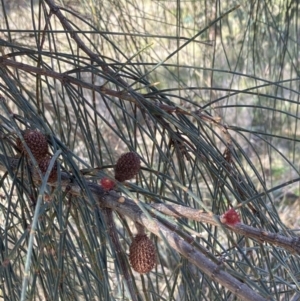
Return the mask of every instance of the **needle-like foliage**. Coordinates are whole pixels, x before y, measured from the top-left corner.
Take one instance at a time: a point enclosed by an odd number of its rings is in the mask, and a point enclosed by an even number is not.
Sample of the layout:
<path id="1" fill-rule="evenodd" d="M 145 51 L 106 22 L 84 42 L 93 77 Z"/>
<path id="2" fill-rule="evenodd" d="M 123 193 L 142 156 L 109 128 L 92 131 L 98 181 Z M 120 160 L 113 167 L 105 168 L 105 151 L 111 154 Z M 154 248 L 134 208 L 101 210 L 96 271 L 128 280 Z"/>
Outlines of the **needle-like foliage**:
<path id="1" fill-rule="evenodd" d="M 259 1 L 155 1 L 98 1 L 3 1 L 0 10 L 0 214 L 1 224 L 0 247 L 1 264 L 0 300 L 106 300 L 179 300 L 183 301 L 200 300 L 300 300 L 300 272 L 299 128 L 299 6 L 297 0 Z M 137 234 L 146 238 L 156 262 L 149 273 L 139 274 L 130 266 L 129 255 L 130 246 Z M 37 130 L 47 138 L 49 150 L 43 169 L 23 137 L 25 130 Z M 130 172 L 125 162 L 115 179 L 116 163 L 123 154 L 129 153 L 139 160 L 137 169 Z"/>

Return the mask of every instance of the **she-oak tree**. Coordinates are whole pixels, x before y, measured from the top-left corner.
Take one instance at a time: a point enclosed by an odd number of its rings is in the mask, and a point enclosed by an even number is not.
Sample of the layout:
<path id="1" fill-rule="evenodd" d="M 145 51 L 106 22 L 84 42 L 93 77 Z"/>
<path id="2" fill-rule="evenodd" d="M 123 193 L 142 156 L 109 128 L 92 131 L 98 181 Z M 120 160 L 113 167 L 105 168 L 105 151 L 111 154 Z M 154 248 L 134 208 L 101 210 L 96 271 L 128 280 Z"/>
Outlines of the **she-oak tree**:
<path id="1" fill-rule="evenodd" d="M 3 173 L 0 186 L 7 204 L 1 206 L 5 216 L 5 224 L 1 240 L 2 276 L 1 292 L 5 300 L 30 300 L 36 298 L 50 300 L 114 300 L 118 298 L 133 300 L 160 300 L 165 290 L 175 300 L 175 290 L 182 301 L 181 288 L 189 300 L 213 296 L 222 300 L 238 298 L 242 300 L 277 300 L 281 291 L 290 290 L 295 299 L 299 292 L 297 273 L 300 251 L 300 238 L 282 224 L 275 209 L 268 204 L 266 196 L 280 187 L 258 192 L 244 167 L 240 155 L 245 156 L 240 146 L 230 133 L 233 128 L 224 124 L 219 116 L 213 116 L 199 105 L 191 102 L 186 106 L 173 102 L 167 92 L 158 90 L 146 80 L 146 75 L 138 74 L 130 64 L 106 63 L 108 58 L 86 46 L 87 37 L 83 40 L 68 16 L 71 12 L 58 6 L 51 0 L 46 0 L 39 5 L 45 16 L 44 29 L 40 28 L 38 49 L 21 46 L 8 40 L 0 43 L 13 51 L 0 56 L 0 72 L 4 83 L 0 100 L 2 110 L 0 131 L 1 139 L 0 169 Z M 36 77 L 37 96 L 45 83 L 51 92 L 57 91 L 53 112 L 57 119 L 47 120 L 49 105 L 42 97 L 30 102 L 18 91 L 25 88 L 18 84 L 12 70 Z M 59 52 L 43 50 L 54 19 L 59 22 L 70 40 L 70 56 Z M 102 152 L 109 151 L 107 145 L 109 137 L 98 129 L 100 123 L 106 124 L 130 152 L 111 159 L 114 164 L 103 164 Z M 210 24 L 181 46 L 178 51 L 239 7 L 233 7 Z M 77 134 L 84 142 L 90 162 L 86 162 L 70 146 L 78 146 Z M 85 80 L 80 76 L 81 72 L 89 72 L 93 80 L 97 75 L 103 79 L 103 84 Z M 57 57 L 71 68 L 62 73 L 53 62 Z M 214 205 L 210 207 L 203 201 L 201 188 L 208 191 Z M 112 119 L 106 118 L 95 100 L 104 101 Z M 284 258 L 289 278 L 285 278 L 279 270 Z M 93 103 L 85 96 L 83 91 L 92 91 Z M 161 290 L 160 277 L 166 282 L 166 288 Z M 286 186 L 300 180 L 296 178 L 281 185 Z M 25 55 L 29 59 L 25 63 L 19 59 Z M 23 115 L 14 113 L 21 108 Z M 126 165 L 128 153 L 131 164 Z M 46 57 L 52 60 L 52 64 L 47 62 Z M 74 136 L 74 142 L 68 136 Z"/>

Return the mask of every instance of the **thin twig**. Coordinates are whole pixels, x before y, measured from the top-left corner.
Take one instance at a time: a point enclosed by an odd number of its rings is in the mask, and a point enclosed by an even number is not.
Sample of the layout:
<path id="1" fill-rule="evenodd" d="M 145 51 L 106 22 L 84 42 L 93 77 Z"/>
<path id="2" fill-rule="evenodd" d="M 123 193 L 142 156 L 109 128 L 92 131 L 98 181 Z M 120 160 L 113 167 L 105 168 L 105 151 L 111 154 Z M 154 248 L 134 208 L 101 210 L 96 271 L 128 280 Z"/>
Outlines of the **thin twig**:
<path id="1" fill-rule="evenodd" d="M 0 65 L 13 68 L 17 70 L 22 70 L 26 72 L 44 76 L 56 79 L 60 81 L 64 84 L 68 83 L 71 84 L 106 95 L 115 97 L 123 100 L 132 102 L 140 107 L 140 105 L 135 96 L 134 98 L 129 92 L 124 90 L 122 91 L 118 91 L 110 89 L 102 85 L 96 85 L 79 79 L 69 75 L 66 73 L 60 73 L 49 69 L 41 68 L 33 66 L 10 59 L 7 57 L 22 55 L 25 53 L 23 52 L 19 53 L 10 53 L 0 57 Z M 174 105 L 169 105 L 157 102 L 152 102 L 152 105 L 168 114 L 172 114 L 174 113 L 198 117 L 204 121 L 214 124 L 225 130 L 226 126 L 220 123 L 221 118 L 217 117 L 212 117 L 202 113 L 198 110 L 191 112 L 182 108 L 178 107 Z M 142 94 L 138 94 L 135 92 L 141 99 L 145 96 Z M 156 113 L 159 114 L 159 111 Z"/>
<path id="2" fill-rule="evenodd" d="M 260 242 L 265 242 L 269 243 L 273 245 L 279 246 L 295 254 L 300 254 L 300 237 L 288 237 L 274 233 L 255 228 L 242 223 L 238 223 L 234 225 L 227 225 L 223 224 L 222 226 L 238 234 L 243 235 L 249 238 L 254 239 Z M 220 226 L 219 216 L 199 210 L 179 205 L 171 204 L 173 205 L 163 204 L 151 204 L 151 208 L 152 207 L 161 212 L 167 215 L 172 216 L 178 218 L 186 218 L 208 224 L 216 226 Z"/>
<path id="3" fill-rule="evenodd" d="M 125 281 L 125 286 L 128 290 L 128 292 L 132 300 L 133 301 L 138 301 L 137 296 L 137 295 L 133 286 L 133 283 L 132 278 L 128 270 L 128 267 L 124 258 L 124 253 L 121 246 L 116 228 L 113 218 L 113 213 L 111 209 L 109 208 L 103 208 L 102 212 L 105 218 L 108 230 L 109 235 L 110 235 L 113 246 L 117 256 L 116 257 L 119 262 L 121 273 L 123 273 Z"/>

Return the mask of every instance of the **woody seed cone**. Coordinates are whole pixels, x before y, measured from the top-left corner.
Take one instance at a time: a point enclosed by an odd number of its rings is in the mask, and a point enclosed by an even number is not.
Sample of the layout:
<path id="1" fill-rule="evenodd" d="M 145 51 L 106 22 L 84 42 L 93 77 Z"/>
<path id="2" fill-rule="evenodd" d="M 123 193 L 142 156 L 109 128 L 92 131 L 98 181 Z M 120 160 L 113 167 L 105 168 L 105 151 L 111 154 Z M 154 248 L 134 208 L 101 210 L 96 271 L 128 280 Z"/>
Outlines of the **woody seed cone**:
<path id="1" fill-rule="evenodd" d="M 48 168 L 49 164 L 51 160 L 51 157 L 46 157 L 39 161 L 39 168 L 41 171 L 43 176 L 44 176 Z M 48 182 L 56 182 L 57 180 L 57 166 L 56 162 L 55 162 L 50 173 L 48 180 Z"/>
<path id="2" fill-rule="evenodd" d="M 121 156 L 118 160 L 115 167 L 115 179 L 121 182 L 131 179 L 139 172 L 140 168 L 140 159 L 138 155 L 134 152 L 129 152 L 122 155 Z"/>
<path id="3" fill-rule="evenodd" d="M 31 150 L 32 154 L 38 162 L 42 159 L 46 157 L 48 150 L 48 145 L 46 137 L 40 132 L 36 130 L 26 130 L 23 136 L 26 143 L 30 150 Z M 29 157 L 29 155 L 25 147 L 22 143 L 22 141 L 18 138 L 17 137 L 16 144 L 17 142 L 17 147 L 23 152 L 24 152 L 27 157 Z"/>
<path id="4" fill-rule="evenodd" d="M 146 234 L 138 234 L 131 243 L 129 253 L 129 258 L 132 268 L 139 273 L 142 274 L 150 272 L 153 269 L 156 264 L 156 252 L 154 244 L 148 237 Z"/>

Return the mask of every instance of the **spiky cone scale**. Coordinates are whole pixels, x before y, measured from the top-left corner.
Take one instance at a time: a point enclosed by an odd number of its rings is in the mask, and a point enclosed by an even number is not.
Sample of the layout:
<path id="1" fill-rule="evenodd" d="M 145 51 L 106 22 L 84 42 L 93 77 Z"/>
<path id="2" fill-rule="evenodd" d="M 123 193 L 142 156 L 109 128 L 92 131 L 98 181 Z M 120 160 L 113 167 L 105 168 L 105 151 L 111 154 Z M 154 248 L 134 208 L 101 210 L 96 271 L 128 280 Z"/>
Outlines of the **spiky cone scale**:
<path id="1" fill-rule="evenodd" d="M 39 168 L 43 176 L 45 176 L 47 170 L 51 160 L 51 157 L 45 157 L 39 161 Z M 57 163 L 55 162 L 50 172 L 50 174 L 48 178 L 48 182 L 51 183 L 58 181 L 57 180 Z"/>
<path id="2" fill-rule="evenodd" d="M 26 130 L 23 135 L 23 137 L 28 147 L 31 151 L 32 154 L 36 160 L 38 162 L 47 156 L 48 150 L 48 143 L 46 138 L 45 135 L 40 132 L 36 130 Z M 28 157 L 29 157 L 29 155 L 27 151 L 20 138 L 17 138 L 16 143 L 18 148 Z"/>
<path id="3" fill-rule="evenodd" d="M 124 181 L 132 179 L 139 172 L 141 161 L 140 163 L 140 158 L 137 153 L 133 152 L 128 152 L 122 155 L 121 155 L 116 164 L 115 169 L 115 179 L 120 182 L 124 182 Z"/>
<path id="4" fill-rule="evenodd" d="M 156 263 L 156 250 L 154 244 L 148 237 L 146 234 L 137 234 L 135 238 L 133 240 L 130 246 L 129 255 L 129 260 L 132 267 L 135 271 L 141 274 L 147 273 L 149 272 L 155 267 Z"/>

